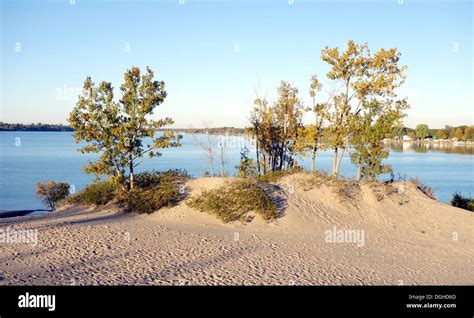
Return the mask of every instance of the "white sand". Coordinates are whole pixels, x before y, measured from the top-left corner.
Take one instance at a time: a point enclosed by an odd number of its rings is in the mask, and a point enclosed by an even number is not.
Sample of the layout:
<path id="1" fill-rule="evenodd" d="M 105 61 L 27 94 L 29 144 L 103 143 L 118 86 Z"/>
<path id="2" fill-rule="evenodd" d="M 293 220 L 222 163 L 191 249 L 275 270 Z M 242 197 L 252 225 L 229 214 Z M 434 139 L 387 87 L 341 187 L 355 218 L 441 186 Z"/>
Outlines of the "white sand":
<path id="1" fill-rule="evenodd" d="M 399 184 L 404 189 L 403 194 L 392 194 L 379 202 L 368 185 L 363 187 L 356 200 L 344 202 L 328 187 L 304 191 L 292 176 L 284 179 L 278 187 L 272 187 L 272 196 L 280 203 L 282 218 L 268 224 L 257 218 L 248 224 L 223 224 L 213 216 L 191 209 L 183 204 L 148 215 L 129 214 L 118 211 L 112 206 L 96 210 L 77 207 L 44 215 L 21 217 L 0 220 L 0 228 L 38 229 L 38 246 L 18 243 L 0 244 L 0 284 L 55 285 L 140 284 L 241 285 L 289 285 L 335 285 L 374 284 L 378 285 L 457 284 L 474 284 L 474 213 L 451 207 L 428 198 L 412 186 Z M 339 229 L 364 231 L 364 243 L 328 243 L 325 239 L 325 230 Z M 186 183 L 193 192 L 223 184 L 224 179 L 213 178 L 199 178 Z"/>

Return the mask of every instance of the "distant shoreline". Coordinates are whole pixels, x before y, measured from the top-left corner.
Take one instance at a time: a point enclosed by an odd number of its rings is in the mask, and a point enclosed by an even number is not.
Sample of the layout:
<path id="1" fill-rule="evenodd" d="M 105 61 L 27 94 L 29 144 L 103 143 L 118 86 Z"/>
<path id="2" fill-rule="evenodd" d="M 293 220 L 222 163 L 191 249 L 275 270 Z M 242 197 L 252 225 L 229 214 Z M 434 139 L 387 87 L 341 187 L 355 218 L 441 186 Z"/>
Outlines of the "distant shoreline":
<path id="1" fill-rule="evenodd" d="M 212 135 L 245 135 L 245 128 L 225 127 L 217 127 L 215 128 L 176 128 L 160 129 L 156 132 L 164 131 L 168 131 L 179 132 L 190 134 L 204 134 L 209 133 Z M 42 128 L 32 127 L 24 127 L 8 129 L 0 126 L 0 132 L 75 132 L 72 128 L 68 126 L 56 127 L 46 127 Z"/>
<path id="2" fill-rule="evenodd" d="M 31 214 L 35 212 L 50 212 L 50 210 L 42 209 L 33 209 L 31 210 L 0 210 L 0 218 L 7 218 L 14 217 L 23 216 Z"/>

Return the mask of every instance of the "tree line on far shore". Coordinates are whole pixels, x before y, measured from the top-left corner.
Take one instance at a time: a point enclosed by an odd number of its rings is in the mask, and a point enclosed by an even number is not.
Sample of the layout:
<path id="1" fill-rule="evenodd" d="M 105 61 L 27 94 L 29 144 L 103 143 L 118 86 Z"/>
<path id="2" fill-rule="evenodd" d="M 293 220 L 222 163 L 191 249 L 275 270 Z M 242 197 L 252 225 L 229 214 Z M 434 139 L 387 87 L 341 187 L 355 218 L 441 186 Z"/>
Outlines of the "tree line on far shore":
<path id="1" fill-rule="evenodd" d="M 390 137 L 394 139 L 402 140 L 403 136 L 407 136 L 413 139 L 423 140 L 427 138 L 435 138 L 439 140 L 452 140 L 454 139 L 460 141 L 474 141 L 474 125 L 469 126 L 465 125 L 457 126 L 456 127 L 447 125 L 443 128 L 439 129 L 430 129 L 428 125 L 424 124 L 418 124 L 415 129 L 407 128 L 405 127 L 401 129 L 395 128 L 393 132 Z"/>
<path id="2" fill-rule="evenodd" d="M 453 126 L 447 125 L 443 128 L 438 129 L 434 128 L 430 128 L 425 124 L 418 124 L 417 128 L 403 127 L 394 127 L 392 134 L 388 137 L 401 140 L 406 135 L 413 139 L 418 138 L 424 138 L 435 137 L 438 139 L 451 139 L 455 138 L 464 141 L 474 140 L 474 126 L 465 125 L 457 126 Z M 29 124 L 0 122 L 0 131 L 48 131 L 71 132 L 75 130 L 70 125 L 56 124 L 33 123 Z M 181 132 L 189 134 L 233 135 L 246 135 L 246 128 L 230 127 L 214 127 L 192 128 L 175 128 L 159 129 L 158 131 L 170 130 L 176 132 Z"/>
<path id="3" fill-rule="evenodd" d="M 12 123 L 8 123 L 0 122 L 0 131 L 56 131 L 60 131 L 58 132 L 67 131 L 74 131 L 69 125 L 57 124 L 32 123 L 30 124 Z"/>

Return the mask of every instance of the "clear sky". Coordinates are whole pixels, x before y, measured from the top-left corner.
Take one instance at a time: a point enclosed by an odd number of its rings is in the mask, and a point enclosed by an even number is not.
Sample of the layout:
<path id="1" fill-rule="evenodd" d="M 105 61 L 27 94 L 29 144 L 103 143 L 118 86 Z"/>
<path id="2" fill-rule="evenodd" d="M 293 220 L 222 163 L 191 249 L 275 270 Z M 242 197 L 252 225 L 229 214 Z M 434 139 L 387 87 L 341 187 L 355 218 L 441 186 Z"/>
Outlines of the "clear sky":
<path id="1" fill-rule="evenodd" d="M 367 42 L 372 52 L 380 48 L 396 47 L 402 54 L 401 63 L 408 66 L 406 85 L 401 93 L 408 96 L 412 107 L 405 122 L 410 128 L 421 122 L 433 127 L 474 123 L 473 66 L 473 5 L 471 1 L 425 1 L 403 0 L 371 1 L 305 1 L 299 0 L 251 1 L 212 1 L 184 0 L 162 1 L 95 1 L 73 0 L 49 1 L 2 1 L 1 24 L 1 98 L 0 121 L 29 123 L 33 122 L 64 123 L 75 103 L 85 77 L 90 75 L 96 83 L 105 80 L 112 82 L 118 94 L 124 71 L 131 66 L 152 67 L 157 78 L 166 81 L 168 96 L 156 116 L 171 116 L 175 121 L 174 127 L 200 127 L 205 120 L 215 126 L 245 126 L 254 96 L 253 87 L 259 83 L 262 91 L 272 99 L 280 80 L 288 80 L 299 88 L 302 97 L 309 101 L 307 92 L 311 75 L 316 74 L 326 83 L 327 66 L 320 58 L 320 51 L 326 46 L 343 48 L 346 41 L 352 39 L 360 43 Z"/>

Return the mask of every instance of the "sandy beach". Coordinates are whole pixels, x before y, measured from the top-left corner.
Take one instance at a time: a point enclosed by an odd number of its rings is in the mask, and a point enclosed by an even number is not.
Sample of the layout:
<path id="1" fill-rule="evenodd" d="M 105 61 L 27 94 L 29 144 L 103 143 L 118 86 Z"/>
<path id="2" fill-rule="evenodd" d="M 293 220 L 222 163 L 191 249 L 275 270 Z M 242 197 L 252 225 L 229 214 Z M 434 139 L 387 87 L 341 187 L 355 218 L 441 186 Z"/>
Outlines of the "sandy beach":
<path id="1" fill-rule="evenodd" d="M 267 190 L 279 205 L 280 218 L 270 224 L 256 217 L 252 222 L 224 224 L 213 216 L 190 208 L 183 202 L 174 207 L 162 209 L 150 215 L 139 215 L 122 211 L 113 205 L 97 208 L 77 206 L 46 214 L 0 219 L 0 229 L 37 230 L 37 245 L 17 242 L 0 244 L 0 285 L 245 285 L 443 285 L 450 284 L 473 285 L 474 279 L 474 214 L 433 200 L 408 183 L 394 184 L 397 191 L 380 199 L 368 185 L 362 185 L 359 194 L 350 200 L 341 200 L 329 187 L 323 186 L 310 190 L 303 188 L 290 175 L 275 185 L 268 185 Z M 225 178 L 197 178 L 186 183 L 192 194 L 225 183 Z"/>

